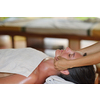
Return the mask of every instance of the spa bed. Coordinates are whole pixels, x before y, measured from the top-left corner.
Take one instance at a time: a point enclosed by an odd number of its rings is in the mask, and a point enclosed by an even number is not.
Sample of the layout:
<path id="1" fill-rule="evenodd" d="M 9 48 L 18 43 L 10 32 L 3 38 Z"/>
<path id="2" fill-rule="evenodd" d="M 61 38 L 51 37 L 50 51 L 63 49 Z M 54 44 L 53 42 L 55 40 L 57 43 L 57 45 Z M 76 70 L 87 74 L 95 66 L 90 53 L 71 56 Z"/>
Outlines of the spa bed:
<path id="1" fill-rule="evenodd" d="M 21 18 L 11 17 L 13 18 L 9 18 L 1 22 L 0 23 L 0 35 L 10 35 L 12 38 L 12 45 L 13 49 L 15 47 L 14 42 L 14 36 L 22 36 L 26 37 L 26 42 L 28 47 L 28 38 L 31 37 L 35 38 L 38 37 L 43 38 L 47 37 L 58 38 L 62 38 L 69 39 L 69 47 L 73 49 L 79 49 L 80 47 L 80 40 L 98 40 L 96 41 L 100 40 L 100 23 L 98 22 L 99 23 L 84 22 L 79 20 L 71 19 L 64 19 L 48 18 L 43 18 L 33 19 Z M 73 45 L 74 43 L 75 47 Z"/>

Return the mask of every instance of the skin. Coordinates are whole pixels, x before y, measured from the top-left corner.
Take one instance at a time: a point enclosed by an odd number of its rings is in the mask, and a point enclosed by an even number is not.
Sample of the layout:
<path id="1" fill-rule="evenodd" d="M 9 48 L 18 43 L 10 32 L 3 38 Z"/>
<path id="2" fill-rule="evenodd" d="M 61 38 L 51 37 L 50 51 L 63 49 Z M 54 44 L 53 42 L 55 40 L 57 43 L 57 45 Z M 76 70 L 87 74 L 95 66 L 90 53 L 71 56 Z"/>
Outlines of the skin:
<path id="1" fill-rule="evenodd" d="M 15 74 L 5 77 L 0 78 L 0 83 L 3 84 L 40 84 L 44 83 L 46 78 L 52 75 L 58 75 L 60 72 L 67 75 L 69 74 L 68 70 L 63 71 L 59 71 L 55 69 L 54 64 L 54 58 L 51 58 L 47 60 L 43 60 L 39 65 L 29 76 L 30 77 L 26 77 L 21 75 Z M 56 58 L 59 56 L 61 56 L 67 59 L 76 59 L 82 57 L 82 55 L 78 53 L 73 51 L 69 48 L 64 49 L 66 50 L 56 50 L 55 57 Z"/>
<path id="2" fill-rule="evenodd" d="M 100 63 L 100 42 L 97 42 L 97 43 L 88 47 L 81 49 L 76 52 L 79 52 L 81 54 L 87 53 L 87 56 L 83 57 L 82 57 L 79 59 L 72 60 L 68 60 L 60 56 L 59 57 L 55 59 L 55 68 L 58 70 L 65 70 L 69 68 L 78 67 L 83 66 L 96 64 Z"/>
<path id="3" fill-rule="evenodd" d="M 87 53 L 87 55 L 90 55 L 95 53 L 100 52 L 100 41 L 88 47 L 78 50 L 78 52 L 79 50 L 82 54 Z"/>

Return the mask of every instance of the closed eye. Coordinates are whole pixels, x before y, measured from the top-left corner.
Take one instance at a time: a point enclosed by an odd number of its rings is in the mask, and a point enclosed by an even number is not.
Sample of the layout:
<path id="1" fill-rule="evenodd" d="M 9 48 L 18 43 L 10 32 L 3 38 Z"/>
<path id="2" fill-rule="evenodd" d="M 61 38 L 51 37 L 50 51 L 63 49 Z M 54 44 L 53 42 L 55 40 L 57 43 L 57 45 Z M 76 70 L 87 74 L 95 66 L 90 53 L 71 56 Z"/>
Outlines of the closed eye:
<path id="1" fill-rule="evenodd" d="M 67 55 L 70 57 L 71 55 L 72 54 Z"/>
<path id="2" fill-rule="evenodd" d="M 73 55 L 74 58 L 75 54 L 75 52 Z"/>
<path id="3" fill-rule="evenodd" d="M 75 53 L 67 55 L 70 57 L 74 57 L 75 55 Z"/>

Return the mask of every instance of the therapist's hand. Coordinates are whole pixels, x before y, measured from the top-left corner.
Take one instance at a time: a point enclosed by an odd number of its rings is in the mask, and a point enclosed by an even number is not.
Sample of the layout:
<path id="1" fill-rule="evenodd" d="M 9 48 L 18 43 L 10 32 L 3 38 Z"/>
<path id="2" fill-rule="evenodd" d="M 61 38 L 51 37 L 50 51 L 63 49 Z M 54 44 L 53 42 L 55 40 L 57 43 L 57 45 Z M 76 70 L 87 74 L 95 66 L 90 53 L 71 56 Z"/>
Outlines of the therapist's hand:
<path id="1" fill-rule="evenodd" d="M 54 59 L 54 65 L 57 70 L 62 71 L 60 70 L 65 70 L 71 67 L 69 65 L 68 63 L 70 61 L 66 59 L 61 57 L 62 56 L 58 56 L 58 57 Z M 66 63 L 67 63 L 67 64 L 66 65 Z"/>

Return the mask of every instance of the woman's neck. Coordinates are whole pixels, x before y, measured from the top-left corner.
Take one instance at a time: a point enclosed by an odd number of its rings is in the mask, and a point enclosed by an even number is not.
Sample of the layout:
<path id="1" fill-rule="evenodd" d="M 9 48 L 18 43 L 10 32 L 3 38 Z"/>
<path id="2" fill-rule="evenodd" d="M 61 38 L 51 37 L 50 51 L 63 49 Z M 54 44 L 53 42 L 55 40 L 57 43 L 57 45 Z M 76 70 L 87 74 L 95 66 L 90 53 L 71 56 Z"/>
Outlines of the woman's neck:
<path id="1" fill-rule="evenodd" d="M 54 59 L 50 57 L 51 58 L 47 58 L 40 63 L 38 67 L 39 75 L 39 81 L 37 82 L 44 82 L 44 80 L 48 77 L 52 75 L 56 75 L 60 72 L 54 68 Z"/>

